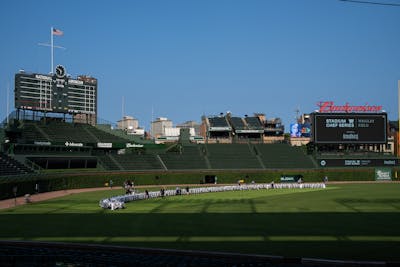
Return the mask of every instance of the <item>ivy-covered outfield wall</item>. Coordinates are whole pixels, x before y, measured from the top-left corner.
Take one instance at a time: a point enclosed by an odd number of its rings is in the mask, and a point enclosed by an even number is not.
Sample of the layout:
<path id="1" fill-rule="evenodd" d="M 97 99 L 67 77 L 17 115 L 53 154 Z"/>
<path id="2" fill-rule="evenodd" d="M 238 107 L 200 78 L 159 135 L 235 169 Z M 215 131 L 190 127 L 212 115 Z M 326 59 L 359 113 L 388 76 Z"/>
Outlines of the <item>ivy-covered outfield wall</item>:
<path id="1" fill-rule="evenodd" d="M 245 184 L 253 181 L 257 183 L 280 182 L 281 175 L 303 175 L 304 182 L 321 182 L 326 175 L 330 181 L 373 181 L 375 178 L 375 168 L 364 168 L 362 169 L 329 169 L 307 170 L 277 170 L 255 171 L 218 171 L 162 172 L 142 173 L 132 172 L 98 172 L 78 174 L 63 173 L 51 174 L 46 174 L 34 176 L 0 178 L 0 199 L 5 199 L 14 197 L 13 188 L 17 186 L 17 196 L 21 196 L 35 193 L 36 184 L 39 184 L 39 192 L 44 192 L 69 189 L 97 187 L 104 187 L 112 179 L 114 187 L 121 187 L 126 180 L 131 180 L 136 185 L 159 185 L 182 184 L 196 184 L 203 183 L 205 175 L 216 175 L 218 183 L 235 183 L 239 180 L 244 180 Z M 400 177 L 400 169 L 393 169 L 393 174 L 394 180 L 398 180 L 395 173 L 398 172 Z"/>

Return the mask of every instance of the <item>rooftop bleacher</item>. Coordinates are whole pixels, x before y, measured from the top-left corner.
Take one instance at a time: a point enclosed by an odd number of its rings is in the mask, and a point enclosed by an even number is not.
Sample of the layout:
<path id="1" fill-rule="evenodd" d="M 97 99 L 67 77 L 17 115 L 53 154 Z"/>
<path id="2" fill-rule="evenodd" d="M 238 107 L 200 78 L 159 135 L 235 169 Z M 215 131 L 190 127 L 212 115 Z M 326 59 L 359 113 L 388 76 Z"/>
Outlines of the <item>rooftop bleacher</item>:
<path id="1" fill-rule="evenodd" d="M 259 119 L 257 118 L 259 117 L 245 117 L 245 120 L 249 129 L 259 130 L 263 130 L 263 127 Z"/>
<path id="2" fill-rule="evenodd" d="M 227 121 L 225 117 L 210 117 L 208 118 L 210 125 L 210 127 L 227 128 L 231 128 Z"/>
<path id="3" fill-rule="evenodd" d="M 233 129 L 238 130 L 243 130 L 247 129 L 247 128 L 242 118 L 238 117 L 231 117 L 230 120 L 231 126 L 232 124 Z"/>

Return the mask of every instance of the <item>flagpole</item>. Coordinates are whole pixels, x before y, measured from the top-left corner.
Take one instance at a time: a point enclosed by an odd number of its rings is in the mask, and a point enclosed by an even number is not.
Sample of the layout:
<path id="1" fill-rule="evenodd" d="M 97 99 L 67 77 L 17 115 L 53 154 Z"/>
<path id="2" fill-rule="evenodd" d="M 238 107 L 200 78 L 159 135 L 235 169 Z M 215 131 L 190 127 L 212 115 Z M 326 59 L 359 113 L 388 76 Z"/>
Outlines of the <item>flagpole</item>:
<path id="1" fill-rule="evenodd" d="M 52 75 L 54 68 L 53 64 L 54 60 L 54 49 L 53 34 L 53 27 L 51 27 L 51 70 L 50 72 Z"/>
<path id="2" fill-rule="evenodd" d="M 54 48 L 57 48 L 66 49 L 65 47 L 59 46 L 54 45 L 54 35 L 63 35 L 63 32 L 54 28 L 55 27 L 51 26 L 50 31 L 50 44 L 46 43 L 38 43 L 38 45 L 49 47 L 52 49 L 50 49 L 51 55 L 51 68 L 50 73 L 53 74 L 54 72 Z"/>

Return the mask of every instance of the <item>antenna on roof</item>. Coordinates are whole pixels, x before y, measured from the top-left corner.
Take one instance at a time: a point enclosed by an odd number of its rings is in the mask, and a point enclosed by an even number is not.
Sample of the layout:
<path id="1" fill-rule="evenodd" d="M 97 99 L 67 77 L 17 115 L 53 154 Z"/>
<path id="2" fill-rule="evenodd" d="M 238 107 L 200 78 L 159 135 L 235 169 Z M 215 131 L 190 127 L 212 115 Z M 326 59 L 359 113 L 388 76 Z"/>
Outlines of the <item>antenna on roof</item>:
<path id="1" fill-rule="evenodd" d="M 300 110 L 298 107 L 296 110 L 295 108 L 296 117 L 295 118 L 297 123 L 299 119 L 299 116 Z"/>
<path id="2" fill-rule="evenodd" d="M 7 97 L 6 102 L 7 100 L 6 110 L 7 108 L 6 112 L 7 112 L 6 114 L 7 118 L 6 116 L 7 122 L 7 126 L 9 123 L 9 95 L 10 85 L 8 81 L 7 86 Z"/>
<path id="3" fill-rule="evenodd" d="M 153 128 L 154 114 L 154 106 L 152 103 L 151 112 L 151 122 L 150 131 L 151 131 L 150 133 L 152 137 L 153 135 Z"/>
<path id="4" fill-rule="evenodd" d="M 122 118 L 124 118 L 125 114 L 125 102 L 124 104 L 125 100 L 124 102 L 124 96 L 122 96 Z"/>

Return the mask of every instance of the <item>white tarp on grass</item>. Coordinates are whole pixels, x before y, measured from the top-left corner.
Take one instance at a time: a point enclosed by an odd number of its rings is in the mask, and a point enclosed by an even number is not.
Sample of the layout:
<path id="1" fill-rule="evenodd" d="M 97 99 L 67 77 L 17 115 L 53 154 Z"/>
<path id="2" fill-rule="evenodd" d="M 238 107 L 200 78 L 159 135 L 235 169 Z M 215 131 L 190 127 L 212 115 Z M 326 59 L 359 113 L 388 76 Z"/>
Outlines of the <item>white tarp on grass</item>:
<path id="1" fill-rule="evenodd" d="M 219 186 L 199 187 L 189 188 L 189 191 L 186 189 L 177 188 L 176 190 L 164 190 L 164 197 L 185 194 L 197 194 L 215 192 L 235 191 L 246 190 L 274 189 L 286 189 L 319 188 L 324 188 L 326 187 L 324 183 L 263 183 L 261 184 L 247 184 L 233 185 Z M 135 193 L 117 196 L 100 200 L 99 202 L 99 206 L 106 209 L 111 209 L 113 210 L 125 207 L 125 203 L 138 200 L 142 200 L 144 199 L 162 197 L 161 189 L 160 191 L 149 191 L 147 196 L 145 192 L 139 193 Z"/>

